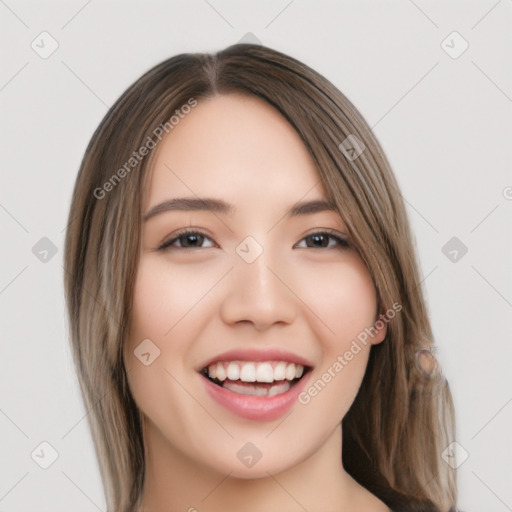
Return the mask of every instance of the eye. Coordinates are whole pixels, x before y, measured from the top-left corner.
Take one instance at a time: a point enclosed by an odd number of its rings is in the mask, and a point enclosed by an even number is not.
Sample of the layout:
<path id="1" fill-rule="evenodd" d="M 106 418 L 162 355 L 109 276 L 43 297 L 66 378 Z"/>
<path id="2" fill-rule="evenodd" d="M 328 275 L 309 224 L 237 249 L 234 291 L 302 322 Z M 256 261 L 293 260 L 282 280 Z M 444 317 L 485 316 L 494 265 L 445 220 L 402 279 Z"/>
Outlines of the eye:
<path id="1" fill-rule="evenodd" d="M 340 236 L 332 233 L 323 231 L 319 231 L 311 234 L 303 238 L 301 242 L 306 241 L 306 248 L 317 248 L 322 249 L 324 248 L 349 247 L 349 242 Z M 300 247 L 299 244 L 295 247 Z M 304 248 L 304 244 L 303 246 L 300 248 Z"/>
<path id="2" fill-rule="evenodd" d="M 201 248 L 214 247 L 214 245 L 211 239 L 203 233 L 199 231 L 187 230 L 182 230 L 175 235 L 172 239 L 165 241 L 162 245 L 158 247 L 158 250 L 162 250 L 173 247 L 187 249 Z M 212 243 L 208 245 L 202 245 L 206 239 Z"/>
<path id="3" fill-rule="evenodd" d="M 179 232 L 172 238 L 159 246 L 157 250 L 163 250 L 172 248 L 185 249 L 197 249 L 215 247 L 214 243 L 210 237 L 200 231 L 187 229 Z M 321 231 L 312 233 L 302 239 L 300 243 L 294 247 L 307 248 L 326 249 L 339 247 L 340 248 L 345 248 L 350 246 L 349 242 L 337 234 L 325 231 Z M 299 246 L 304 241 L 306 241 L 306 245 Z M 203 245 L 205 241 L 209 241 L 209 244 Z"/>

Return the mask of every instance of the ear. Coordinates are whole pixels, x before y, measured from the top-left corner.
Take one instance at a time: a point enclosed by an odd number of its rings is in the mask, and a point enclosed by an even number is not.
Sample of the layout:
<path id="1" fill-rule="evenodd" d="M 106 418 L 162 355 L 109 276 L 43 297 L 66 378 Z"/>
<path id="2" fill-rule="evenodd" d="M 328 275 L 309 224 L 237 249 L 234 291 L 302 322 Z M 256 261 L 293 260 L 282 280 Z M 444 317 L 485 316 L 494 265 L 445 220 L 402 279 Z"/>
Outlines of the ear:
<path id="1" fill-rule="evenodd" d="M 384 341 L 387 333 L 387 327 L 388 319 L 385 314 L 381 313 L 377 317 L 373 326 L 375 333 L 371 339 L 371 344 L 376 345 Z"/>

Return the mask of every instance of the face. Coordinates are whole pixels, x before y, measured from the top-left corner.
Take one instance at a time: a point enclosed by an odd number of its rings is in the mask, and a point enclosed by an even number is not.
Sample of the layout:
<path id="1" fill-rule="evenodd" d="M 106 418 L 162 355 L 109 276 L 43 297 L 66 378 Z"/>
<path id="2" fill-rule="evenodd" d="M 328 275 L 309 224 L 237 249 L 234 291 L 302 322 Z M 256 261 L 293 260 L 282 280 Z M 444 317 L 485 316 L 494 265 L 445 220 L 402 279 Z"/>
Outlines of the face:
<path id="1" fill-rule="evenodd" d="M 386 327 L 374 330 L 363 342 L 356 340 L 378 320 L 376 294 L 370 275 L 351 242 L 339 214 L 329 207 L 325 190 L 314 165 L 297 133 L 277 111 L 256 97 L 229 94 L 202 100 L 161 142 L 152 170 L 145 202 L 145 220 L 133 302 L 130 336 L 125 345 L 125 361 L 134 398 L 145 417 L 145 439 L 151 457 L 164 457 L 242 478 L 255 478 L 293 468 L 314 455 L 340 436 L 340 422 L 352 403 L 363 378 L 371 345 L 383 341 Z"/>

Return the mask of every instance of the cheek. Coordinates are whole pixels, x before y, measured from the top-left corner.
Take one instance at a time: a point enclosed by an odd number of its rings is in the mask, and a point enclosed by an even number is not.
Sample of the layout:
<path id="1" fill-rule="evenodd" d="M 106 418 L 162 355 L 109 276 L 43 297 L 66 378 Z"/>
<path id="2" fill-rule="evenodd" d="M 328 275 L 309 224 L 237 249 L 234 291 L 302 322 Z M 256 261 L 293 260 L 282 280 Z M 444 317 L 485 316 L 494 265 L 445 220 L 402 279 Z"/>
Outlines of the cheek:
<path id="1" fill-rule="evenodd" d="M 179 383 L 186 381 L 187 353 L 192 342 L 203 327 L 200 320 L 205 315 L 201 308 L 200 298 L 208 290 L 207 282 L 202 285 L 203 277 L 196 272 L 176 270 L 170 273 L 168 264 L 164 269 L 161 263 L 148 258 L 140 263 L 135 284 L 130 329 L 124 352 L 125 364 L 129 377 L 130 389 L 139 408 L 157 425 L 161 426 L 165 432 L 184 438 L 187 419 L 198 413 L 194 408 L 194 403 Z"/>
<path id="2" fill-rule="evenodd" d="M 370 276 L 365 266 L 358 257 L 352 255 L 345 260 L 328 265 L 318 266 L 315 270 L 314 277 L 311 279 L 311 272 L 302 273 L 309 278 L 301 280 L 301 293 L 307 304 L 317 316 L 316 324 L 322 324 L 322 329 L 318 333 L 327 345 L 341 350 L 348 340 L 353 340 L 361 331 L 374 324 L 376 317 L 376 292 Z"/>
<path id="3" fill-rule="evenodd" d="M 135 285 L 130 334 L 131 345 L 149 337 L 164 348 L 170 345 L 171 340 L 173 349 L 178 350 L 182 342 L 182 337 L 176 335 L 185 323 L 190 328 L 190 318 L 195 317 L 195 310 L 201 309 L 201 300 L 211 285 L 212 276 L 198 266 L 176 266 L 172 268 L 163 260 L 147 258 L 141 261 L 138 271 Z"/>
<path id="4" fill-rule="evenodd" d="M 141 258 L 134 288 L 129 334 L 125 347 L 125 361 L 127 368 L 134 368 L 138 374 L 141 370 L 141 366 L 146 370 L 153 367 L 166 369 L 177 377 L 184 372 L 184 366 L 190 366 L 190 348 L 200 336 L 218 305 L 209 300 L 208 293 L 226 270 L 220 265 L 205 265 L 200 262 L 196 265 L 171 265 L 162 256 Z M 147 344 L 151 353 L 153 343 L 155 352 L 160 354 L 149 367 L 143 366 L 134 353 L 143 341 Z"/>
<path id="5" fill-rule="evenodd" d="M 335 425 L 341 420 L 350 407 L 357 393 L 365 373 L 371 345 L 368 341 L 360 341 L 359 336 L 375 324 L 377 303 L 375 289 L 371 278 L 362 261 L 355 258 L 324 267 L 315 274 L 315 286 L 310 286 L 307 301 L 317 318 L 310 324 L 316 326 L 316 335 L 322 346 L 321 364 L 315 369 L 299 403 L 307 410 L 307 417 L 321 417 Z"/>
<path id="6" fill-rule="evenodd" d="M 331 432 L 343 419 L 352 405 L 362 382 L 367 364 L 369 349 L 365 348 L 347 364 L 341 364 L 335 357 L 316 371 L 298 398 L 298 411 L 297 417 L 307 432 L 316 432 L 319 441 Z"/>
<path id="7" fill-rule="evenodd" d="M 143 404 L 156 391 L 166 385 L 165 369 L 174 374 L 173 362 L 182 356 L 183 346 L 187 342 L 175 334 L 179 326 L 178 319 L 184 315 L 183 310 L 186 304 L 187 288 L 180 286 L 179 278 L 161 270 L 155 263 L 149 259 L 142 260 L 138 268 L 134 291 L 129 335 L 125 345 L 125 362 L 127 369 L 130 373 L 130 380 L 134 396 L 139 396 Z M 181 289 L 185 289 L 185 293 L 177 293 Z"/>

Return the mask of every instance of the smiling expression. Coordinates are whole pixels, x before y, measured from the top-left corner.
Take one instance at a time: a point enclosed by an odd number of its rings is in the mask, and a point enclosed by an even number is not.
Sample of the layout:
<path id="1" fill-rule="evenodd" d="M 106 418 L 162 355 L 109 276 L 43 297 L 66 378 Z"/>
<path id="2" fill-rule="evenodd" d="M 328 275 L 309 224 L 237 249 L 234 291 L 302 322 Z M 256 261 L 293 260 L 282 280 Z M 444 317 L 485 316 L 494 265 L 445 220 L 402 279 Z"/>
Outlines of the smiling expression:
<path id="1" fill-rule="evenodd" d="M 331 204 L 312 160 L 296 131 L 275 109 L 256 97 L 231 94 L 204 99 L 161 143 L 152 168 L 144 210 L 145 217 L 134 295 L 129 338 L 125 346 L 125 361 L 134 398 L 147 420 L 145 437 L 151 457 L 167 457 L 248 479 L 288 469 L 311 457 L 340 434 L 340 422 L 353 402 L 364 375 L 371 345 L 383 341 L 384 328 L 306 405 L 297 400 L 299 392 L 319 379 L 347 349 L 360 332 L 374 324 L 378 315 L 376 295 L 372 280 L 339 215 Z M 257 465 L 248 469 L 236 454 L 250 441 L 263 455 Z M 161 352 L 151 365 L 144 365 L 133 353 L 143 341 Z"/>

